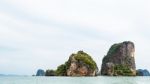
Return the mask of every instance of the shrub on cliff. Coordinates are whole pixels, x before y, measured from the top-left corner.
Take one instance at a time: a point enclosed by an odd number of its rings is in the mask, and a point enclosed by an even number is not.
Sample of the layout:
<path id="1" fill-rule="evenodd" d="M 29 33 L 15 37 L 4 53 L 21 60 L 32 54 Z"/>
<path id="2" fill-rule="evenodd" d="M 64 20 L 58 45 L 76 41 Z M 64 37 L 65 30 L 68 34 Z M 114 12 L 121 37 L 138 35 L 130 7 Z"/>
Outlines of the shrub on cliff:
<path id="1" fill-rule="evenodd" d="M 130 76 L 134 75 L 133 74 L 131 70 L 128 66 L 122 65 L 115 65 L 114 68 L 114 74 L 117 75 Z"/>

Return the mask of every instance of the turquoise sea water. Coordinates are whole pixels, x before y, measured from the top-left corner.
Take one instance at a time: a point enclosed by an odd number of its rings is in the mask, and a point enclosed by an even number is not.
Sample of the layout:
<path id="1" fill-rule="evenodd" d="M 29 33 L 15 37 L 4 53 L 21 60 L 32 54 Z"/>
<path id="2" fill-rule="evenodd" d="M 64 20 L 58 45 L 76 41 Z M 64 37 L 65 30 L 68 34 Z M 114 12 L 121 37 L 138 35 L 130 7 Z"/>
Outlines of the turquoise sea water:
<path id="1" fill-rule="evenodd" d="M 11 75 L 11 77 L 7 76 L 1 76 L 0 79 L 0 84 L 150 84 L 150 77 L 107 77 L 103 76 L 95 77 L 32 77 L 20 76 L 16 76 L 12 77 Z"/>

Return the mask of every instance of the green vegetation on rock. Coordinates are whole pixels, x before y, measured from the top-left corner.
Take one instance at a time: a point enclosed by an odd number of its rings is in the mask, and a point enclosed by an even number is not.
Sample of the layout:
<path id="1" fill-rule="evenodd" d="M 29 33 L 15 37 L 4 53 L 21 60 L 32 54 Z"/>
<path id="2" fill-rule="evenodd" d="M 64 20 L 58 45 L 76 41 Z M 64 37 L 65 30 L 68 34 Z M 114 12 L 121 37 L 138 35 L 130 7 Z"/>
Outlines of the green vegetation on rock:
<path id="1" fill-rule="evenodd" d="M 73 54 L 75 59 L 79 61 L 83 61 L 85 64 L 90 65 L 88 66 L 94 70 L 98 67 L 97 66 L 95 62 L 91 57 L 91 56 L 86 53 L 82 51 L 78 51 L 78 53 L 77 54 Z"/>
<path id="2" fill-rule="evenodd" d="M 61 64 L 63 65 L 58 66 L 56 71 L 56 75 L 59 76 L 66 76 L 67 67 L 66 64 Z"/>
<path id="3" fill-rule="evenodd" d="M 114 68 L 114 74 L 117 75 L 128 76 L 132 76 L 133 74 L 133 73 L 130 68 L 124 65 L 115 65 Z"/>
<path id="4" fill-rule="evenodd" d="M 112 45 L 107 54 L 108 55 L 112 55 L 113 54 L 120 48 L 121 44 L 122 43 L 120 43 Z"/>

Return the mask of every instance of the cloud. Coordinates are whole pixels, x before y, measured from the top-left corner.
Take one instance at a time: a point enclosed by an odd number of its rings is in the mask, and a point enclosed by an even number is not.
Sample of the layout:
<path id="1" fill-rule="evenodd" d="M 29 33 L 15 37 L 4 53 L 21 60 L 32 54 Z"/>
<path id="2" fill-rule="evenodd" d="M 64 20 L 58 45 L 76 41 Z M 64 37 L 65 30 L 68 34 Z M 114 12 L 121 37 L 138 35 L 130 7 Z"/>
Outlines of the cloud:
<path id="1" fill-rule="evenodd" d="M 136 53 L 137 68 L 146 68 L 150 69 L 150 68 L 147 64 L 149 63 L 148 56 L 149 47 L 146 45 L 149 45 L 149 32 L 150 23 L 149 25 L 150 13 L 148 0 L 128 0 L 124 1 L 116 0 L 115 1 L 109 0 L 102 1 L 98 0 L 44 0 L 1 0 L 0 3 L 0 49 L 4 53 L 0 53 L 1 62 L 0 66 L 2 69 L 0 72 L 5 73 L 31 74 L 32 74 L 39 68 L 47 69 L 48 68 L 56 68 L 60 64 L 64 63 L 68 58 L 70 54 L 79 50 L 83 50 L 89 53 L 96 61 L 99 67 L 101 66 L 101 61 L 103 57 L 107 52 L 109 48 L 113 43 L 117 43 L 126 40 L 130 40 L 135 42 L 137 52 Z M 142 63 L 141 59 L 143 59 L 145 63 Z M 10 67 L 14 67 L 14 69 L 8 68 Z"/>

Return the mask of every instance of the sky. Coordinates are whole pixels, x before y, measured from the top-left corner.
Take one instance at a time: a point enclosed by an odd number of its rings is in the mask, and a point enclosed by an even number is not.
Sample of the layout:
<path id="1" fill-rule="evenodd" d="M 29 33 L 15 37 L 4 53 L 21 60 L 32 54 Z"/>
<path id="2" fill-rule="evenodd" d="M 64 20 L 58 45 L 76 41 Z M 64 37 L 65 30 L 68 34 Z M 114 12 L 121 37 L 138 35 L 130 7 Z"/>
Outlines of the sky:
<path id="1" fill-rule="evenodd" d="M 119 43 L 125 41 L 130 41 L 134 42 L 135 46 L 135 53 L 136 69 L 146 69 L 150 70 L 150 52 L 150 32 L 150 0 L 0 0 L 0 74 L 12 74 L 27 75 L 31 75 L 36 73 L 37 69 L 56 69 L 58 65 L 62 64 L 67 61 L 69 57 L 72 53 L 76 53 L 77 51 L 82 50 L 88 53 L 96 62 L 100 70 L 102 58 L 106 55 L 111 45 L 115 43 Z"/>

